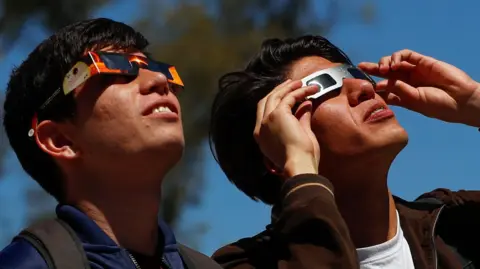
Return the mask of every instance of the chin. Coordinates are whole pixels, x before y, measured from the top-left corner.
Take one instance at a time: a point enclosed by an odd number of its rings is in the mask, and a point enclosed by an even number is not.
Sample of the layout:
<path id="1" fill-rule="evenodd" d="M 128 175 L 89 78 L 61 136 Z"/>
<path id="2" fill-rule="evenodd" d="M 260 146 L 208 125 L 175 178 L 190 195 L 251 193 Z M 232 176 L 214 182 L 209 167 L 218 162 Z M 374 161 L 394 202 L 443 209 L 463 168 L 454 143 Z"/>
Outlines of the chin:
<path id="1" fill-rule="evenodd" d="M 399 125 L 394 126 L 390 126 L 390 128 L 386 128 L 379 133 L 375 134 L 375 136 L 370 138 L 366 145 L 371 144 L 366 151 L 375 156 L 378 156 L 383 159 L 389 159 L 393 162 L 397 155 L 405 148 L 408 143 L 409 138 L 407 132 Z"/>
<path id="2" fill-rule="evenodd" d="M 168 152 L 165 154 L 169 154 L 170 158 L 175 162 L 175 164 L 179 162 L 182 157 L 184 153 L 185 145 L 184 141 L 183 140 L 181 141 L 176 141 L 176 143 L 171 143 L 173 144 L 166 145 L 165 150 L 164 152 Z"/>
<path id="3" fill-rule="evenodd" d="M 184 151 L 185 143 L 184 137 L 182 133 L 160 133 L 154 136 L 150 136 L 143 140 L 141 145 L 136 151 L 145 157 L 143 158 L 151 158 L 149 159 L 160 161 L 168 166 L 170 166 L 177 163 L 182 156 Z"/>
<path id="4" fill-rule="evenodd" d="M 170 157 L 177 156 L 182 156 L 184 151 L 185 146 L 185 142 L 183 138 L 182 136 L 182 138 L 174 139 L 164 140 L 160 143 L 159 143 L 155 146 L 155 150 L 158 154 L 162 154 L 164 156 L 172 156 Z"/>

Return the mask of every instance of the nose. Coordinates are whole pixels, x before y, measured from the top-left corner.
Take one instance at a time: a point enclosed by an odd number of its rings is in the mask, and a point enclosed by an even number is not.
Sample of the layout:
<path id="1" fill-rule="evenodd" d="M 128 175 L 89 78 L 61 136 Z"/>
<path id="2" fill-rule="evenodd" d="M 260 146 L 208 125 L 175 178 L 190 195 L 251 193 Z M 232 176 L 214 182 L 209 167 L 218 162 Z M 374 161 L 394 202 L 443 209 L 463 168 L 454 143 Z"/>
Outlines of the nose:
<path id="1" fill-rule="evenodd" d="M 373 85 L 369 82 L 365 80 L 348 78 L 344 79 L 342 91 L 346 93 L 350 106 L 354 107 L 365 101 L 375 98 L 375 91 Z"/>
<path id="2" fill-rule="evenodd" d="M 138 84 L 139 92 L 144 95 L 151 94 L 149 93 L 156 92 L 160 94 L 164 95 L 168 94 L 170 90 L 169 87 L 168 81 L 165 75 L 159 72 L 155 72 L 141 68 L 135 82 L 139 83 Z"/>

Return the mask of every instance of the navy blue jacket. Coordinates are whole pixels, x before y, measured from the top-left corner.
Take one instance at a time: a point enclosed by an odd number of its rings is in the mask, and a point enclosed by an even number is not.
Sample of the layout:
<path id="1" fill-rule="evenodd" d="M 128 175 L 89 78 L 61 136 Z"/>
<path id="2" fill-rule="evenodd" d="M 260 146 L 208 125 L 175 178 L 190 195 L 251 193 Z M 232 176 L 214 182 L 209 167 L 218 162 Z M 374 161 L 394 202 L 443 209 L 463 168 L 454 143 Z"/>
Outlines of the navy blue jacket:
<path id="1" fill-rule="evenodd" d="M 79 210 L 74 207 L 67 205 L 59 205 L 56 210 L 57 216 L 70 225 L 82 242 L 86 255 L 92 269 L 108 268 L 123 269 L 136 269 L 126 250 L 120 247 L 96 225 L 96 223 Z M 41 255 L 30 243 L 23 239 L 17 239 L 0 252 L 0 269 L 48 269 L 47 265 Z M 182 259 L 178 251 L 176 240 L 172 231 L 164 222 L 159 221 L 159 228 L 163 234 L 165 239 L 164 246 L 164 257 L 166 261 L 172 269 L 184 269 Z"/>

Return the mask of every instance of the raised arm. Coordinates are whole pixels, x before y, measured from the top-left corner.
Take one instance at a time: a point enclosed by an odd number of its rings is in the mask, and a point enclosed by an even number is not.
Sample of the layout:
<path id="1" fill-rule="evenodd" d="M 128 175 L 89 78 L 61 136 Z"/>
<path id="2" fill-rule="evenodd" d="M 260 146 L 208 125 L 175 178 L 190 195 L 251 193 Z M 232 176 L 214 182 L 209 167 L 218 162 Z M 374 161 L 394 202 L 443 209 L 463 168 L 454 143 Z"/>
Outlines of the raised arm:
<path id="1" fill-rule="evenodd" d="M 359 68 L 371 75 L 382 77 L 386 79 L 377 84 L 377 90 L 386 90 L 387 94 L 383 96 L 388 104 L 401 106 L 427 116 L 449 122 L 460 123 L 480 128 L 480 84 L 474 80 L 463 71 L 449 64 L 410 50 L 403 50 L 394 53 L 390 56 L 383 57 L 378 63 L 364 62 L 359 64 Z"/>

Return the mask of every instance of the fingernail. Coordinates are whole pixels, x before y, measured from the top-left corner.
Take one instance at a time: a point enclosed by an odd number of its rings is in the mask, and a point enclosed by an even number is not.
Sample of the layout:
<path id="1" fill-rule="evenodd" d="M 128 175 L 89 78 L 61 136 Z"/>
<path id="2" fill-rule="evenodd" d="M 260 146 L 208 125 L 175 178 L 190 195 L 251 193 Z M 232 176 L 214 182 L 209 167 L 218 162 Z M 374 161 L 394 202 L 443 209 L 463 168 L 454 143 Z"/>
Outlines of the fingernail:
<path id="1" fill-rule="evenodd" d="M 365 82 L 361 84 L 361 89 L 364 90 L 370 90 L 370 89 L 372 86 L 373 85 L 367 82 Z"/>
<path id="2" fill-rule="evenodd" d="M 395 97 L 391 99 L 390 104 L 392 105 L 396 105 L 400 104 L 401 101 L 399 97 Z"/>
<path id="3" fill-rule="evenodd" d="M 289 79 L 287 79 L 282 83 L 280 84 L 285 84 L 291 81 L 290 77 Z"/>

